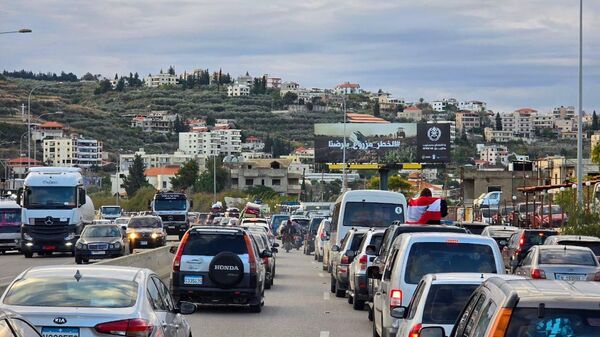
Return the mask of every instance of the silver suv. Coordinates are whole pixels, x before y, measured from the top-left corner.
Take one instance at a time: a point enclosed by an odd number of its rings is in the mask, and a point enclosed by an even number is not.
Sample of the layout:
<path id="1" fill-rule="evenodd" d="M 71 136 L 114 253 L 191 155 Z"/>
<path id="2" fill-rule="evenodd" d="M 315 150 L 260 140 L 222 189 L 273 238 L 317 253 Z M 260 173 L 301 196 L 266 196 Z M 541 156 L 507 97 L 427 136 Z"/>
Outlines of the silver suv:
<path id="1" fill-rule="evenodd" d="M 250 234 L 241 228 L 227 227 L 192 227 L 184 236 L 176 251 L 173 266 L 171 290 L 174 298 L 199 304 L 215 306 L 223 305 L 228 306 L 232 305 L 248 307 L 252 312 L 260 312 L 264 303 L 264 292 L 266 280 L 266 271 L 261 259 L 272 256 L 272 252 L 268 250 L 258 251 L 258 247 L 251 238 Z"/>
<path id="2" fill-rule="evenodd" d="M 331 292 L 335 293 L 336 297 L 345 297 L 349 282 L 349 268 L 356 255 L 356 253 L 364 236 L 367 232 L 369 228 L 351 228 L 342 240 L 340 246 L 334 245 L 332 246 L 330 258 L 332 267 L 331 278 Z"/>

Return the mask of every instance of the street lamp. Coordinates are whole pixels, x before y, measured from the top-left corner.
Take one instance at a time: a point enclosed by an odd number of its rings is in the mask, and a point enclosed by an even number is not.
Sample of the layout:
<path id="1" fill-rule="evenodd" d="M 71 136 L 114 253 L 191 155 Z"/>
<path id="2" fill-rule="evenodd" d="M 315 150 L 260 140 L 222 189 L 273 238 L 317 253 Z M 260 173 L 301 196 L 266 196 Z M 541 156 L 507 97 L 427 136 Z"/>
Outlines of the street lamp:
<path id="1" fill-rule="evenodd" d="M 343 160 L 342 175 L 342 193 L 346 191 L 347 180 L 347 176 L 346 171 L 347 171 L 346 164 L 346 135 L 347 115 L 346 98 L 347 97 L 343 96 L 343 104 L 342 108 L 343 112 L 343 145 L 342 149 L 343 151 L 342 155 L 343 157 L 342 162 Z"/>
<path id="2" fill-rule="evenodd" d="M 4 34 L 21 33 L 32 33 L 32 30 L 27 28 L 23 28 L 15 31 L 6 31 L 0 32 L 0 34 Z"/>
<path id="3" fill-rule="evenodd" d="M 580 0 L 579 27 L 579 88 L 577 128 L 577 187 L 580 188 L 576 191 L 577 203 L 579 207 L 583 207 L 583 192 L 582 188 L 583 178 L 583 141 L 582 132 L 583 134 L 582 126 L 583 122 L 582 118 L 583 110 L 582 103 L 583 105 L 583 0 Z"/>
<path id="4" fill-rule="evenodd" d="M 517 198 L 514 194 L 512 197 L 512 204 L 513 208 L 512 213 L 512 219 L 513 225 L 515 225 L 516 219 L 516 214 L 515 203 L 517 199 Z"/>

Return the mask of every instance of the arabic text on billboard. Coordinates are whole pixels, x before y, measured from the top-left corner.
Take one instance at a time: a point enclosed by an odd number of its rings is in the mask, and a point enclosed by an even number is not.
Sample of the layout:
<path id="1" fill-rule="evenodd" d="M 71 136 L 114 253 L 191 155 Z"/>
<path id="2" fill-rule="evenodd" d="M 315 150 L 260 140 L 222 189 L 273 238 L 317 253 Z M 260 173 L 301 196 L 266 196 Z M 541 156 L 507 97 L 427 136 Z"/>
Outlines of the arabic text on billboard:
<path id="1" fill-rule="evenodd" d="M 389 163 L 408 162 L 413 159 L 416 141 L 417 128 L 415 123 L 394 123 L 390 124 L 376 123 L 346 123 L 346 140 L 344 144 L 344 124 L 338 123 L 326 123 L 322 124 L 315 124 L 315 162 L 320 163 L 343 163 L 343 149 L 346 148 L 346 163 Z"/>

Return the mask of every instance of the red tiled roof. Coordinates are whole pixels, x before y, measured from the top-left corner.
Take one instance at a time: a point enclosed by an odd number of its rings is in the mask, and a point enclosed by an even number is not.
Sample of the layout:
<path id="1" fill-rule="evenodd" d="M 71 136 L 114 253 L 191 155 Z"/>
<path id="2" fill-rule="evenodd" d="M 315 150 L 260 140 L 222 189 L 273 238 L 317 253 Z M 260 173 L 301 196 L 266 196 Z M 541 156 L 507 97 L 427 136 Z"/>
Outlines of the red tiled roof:
<path id="1" fill-rule="evenodd" d="M 359 84 L 355 83 L 352 83 L 347 82 L 337 85 L 338 88 L 358 88 L 360 87 Z"/>
<path id="2" fill-rule="evenodd" d="M 371 115 L 354 113 L 347 113 L 348 122 L 353 123 L 390 123 L 390 122 L 378 117 L 375 117 Z"/>
<path id="3" fill-rule="evenodd" d="M 46 122 L 40 125 L 39 128 L 58 128 L 62 129 L 63 127 L 63 125 L 57 122 L 49 121 L 50 122 Z"/>
<path id="4" fill-rule="evenodd" d="M 178 173 L 180 168 L 178 167 L 150 167 L 152 168 L 148 168 L 144 171 L 145 176 L 149 176 L 168 175 L 174 175 Z"/>
<path id="5" fill-rule="evenodd" d="M 34 165 L 38 165 L 42 163 L 40 161 L 25 157 L 19 157 L 21 158 L 17 158 L 9 160 L 8 161 L 8 165 L 17 166 L 25 164 L 29 164 L 29 165 L 33 164 Z"/>
<path id="6" fill-rule="evenodd" d="M 516 110 L 516 112 L 521 113 L 533 113 L 537 112 L 537 110 L 530 108 L 523 108 Z"/>

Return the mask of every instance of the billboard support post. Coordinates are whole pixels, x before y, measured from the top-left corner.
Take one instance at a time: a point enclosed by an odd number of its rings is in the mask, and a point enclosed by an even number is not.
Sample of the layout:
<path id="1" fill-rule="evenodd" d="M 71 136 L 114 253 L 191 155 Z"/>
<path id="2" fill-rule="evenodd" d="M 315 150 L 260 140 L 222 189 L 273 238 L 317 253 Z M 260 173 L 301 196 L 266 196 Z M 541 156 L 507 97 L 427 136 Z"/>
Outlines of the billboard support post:
<path id="1" fill-rule="evenodd" d="M 389 169 L 387 168 L 380 168 L 379 171 L 380 180 L 379 183 L 379 189 L 382 190 L 388 190 L 388 185 Z"/>

